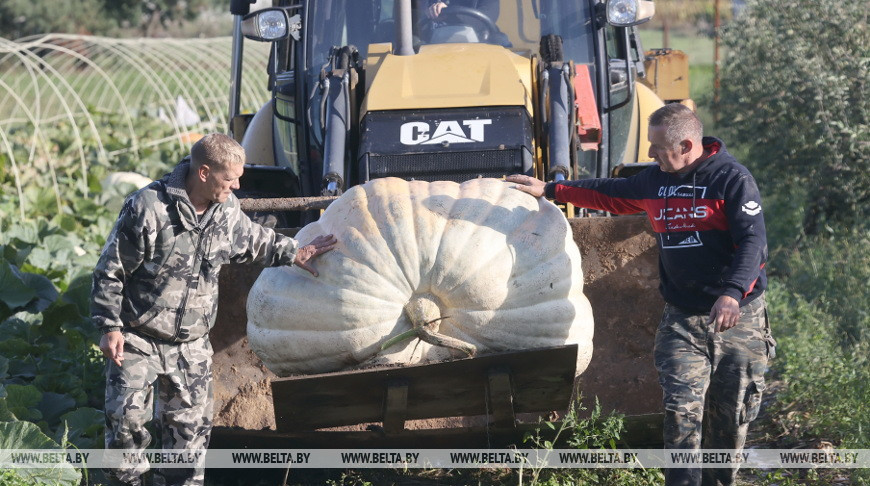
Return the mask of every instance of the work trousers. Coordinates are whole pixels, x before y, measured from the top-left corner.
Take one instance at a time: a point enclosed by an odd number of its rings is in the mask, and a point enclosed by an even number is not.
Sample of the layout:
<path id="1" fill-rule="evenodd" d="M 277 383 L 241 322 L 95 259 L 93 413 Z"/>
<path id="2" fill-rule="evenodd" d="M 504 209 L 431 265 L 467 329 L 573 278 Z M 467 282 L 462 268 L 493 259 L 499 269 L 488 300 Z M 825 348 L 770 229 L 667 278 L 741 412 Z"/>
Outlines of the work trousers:
<path id="1" fill-rule="evenodd" d="M 125 333 L 124 358 L 121 368 L 110 360 L 107 369 L 105 410 L 106 416 L 105 448 L 142 451 L 151 443 L 151 435 L 145 426 L 154 418 L 158 420 L 162 450 L 179 449 L 206 450 L 212 428 L 213 398 L 211 367 L 212 349 L 207 335 L 191 342 L 183 343 L 169 343 L 132 333 Z M 204 481 L 204 469 L 200 467 L 186 468 L 166 468 L 154 470 L 153 481 L 154 485 L 202 485 Z M 151 466 L 146 462 L 136 467 L 104 470 L 110 480 L 130 485 L 142 485 L 142 476 Z M 154 414 L 155 388 L 157 408 Z"/>
<path id="2" fill-rule="evenodd" d="M 740 309 L 740 319 L 735 327 L 720 333 L 715 332 L 715 323 L 708 323 L 709 313 L 694 313 L 667 304 L 656 335 L 654 357 L 662 388 L 665 414 L 664 425 L 664 441 L 666 449 L 722 449 L 740 453 L 744 445 L 749 424 L 758 414 L 765 385 L 764 374 L 769 358 L 773 357 L 775 342 L 771 336 L 766 311 L 765 299 L 764 294 Z M 735 479 L 738 467 L 726 468 L 665 469 L 666 484 L 670 486 L 679 485 L 732 485 Z"/>

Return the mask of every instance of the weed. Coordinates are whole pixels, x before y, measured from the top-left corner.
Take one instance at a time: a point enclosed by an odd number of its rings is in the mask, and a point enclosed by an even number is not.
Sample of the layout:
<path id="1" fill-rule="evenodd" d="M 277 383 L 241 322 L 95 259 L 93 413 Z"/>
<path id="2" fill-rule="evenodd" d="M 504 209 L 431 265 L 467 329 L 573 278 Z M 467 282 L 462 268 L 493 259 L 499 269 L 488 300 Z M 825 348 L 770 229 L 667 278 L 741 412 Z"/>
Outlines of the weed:
<path id="1" fill-rule="evenodd" d="M 568 412 L 559 425 L 548 422 L 541 422 L 541 427 L 555 431 L 554 439 L 548 440 L 543 438 L 539 428 L 534 434 L 527 434 L 525 441 L 538 449 L 552 450 L 555 443 L 564 443 L 573 448 L 582 449 L 615 449 L 625 428 L 623 415 L 612 412 L 604 417 L 597 399 L 596 405 L 586 418 L 580 417 L 586 408 L 579 404 L 579 400 L 569 408 Z M 622 486 L 646 486 L 662 484 L 664 477 L 660 469 L 546 469 L 533 467 L 520 472 L 519 484 L 523 484 L 523 474 L 528 475 L 529 486 L 577 486 L 581 485 Z"/>

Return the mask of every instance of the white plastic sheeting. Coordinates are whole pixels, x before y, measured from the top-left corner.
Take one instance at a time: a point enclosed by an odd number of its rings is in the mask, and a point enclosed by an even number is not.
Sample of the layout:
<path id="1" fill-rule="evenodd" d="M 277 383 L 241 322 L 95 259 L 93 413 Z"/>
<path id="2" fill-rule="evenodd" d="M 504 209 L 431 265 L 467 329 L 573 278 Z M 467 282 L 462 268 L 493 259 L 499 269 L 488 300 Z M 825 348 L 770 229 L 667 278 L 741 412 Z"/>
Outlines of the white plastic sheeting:
<path id="1" fill-rule="evenodd" d="M 45 131 L 59 127 L 69 131 L 70 145 L 60 149 L 65 157 L 75 157 L 78 166 L 75 184 L 81 192 L 87 193 L 87 170 L 94 161 L 108 166 L 120 156 L 138 158 L 142 148 L 170 144 L 186 152 L 199 133 L 226 132 L 231 68 L 231 37 L 191 39 L 119 39 L 63 34 L 49 34 L 12 41 L 0 38 L 0 158 L 5 158 L 6 169 L 14 175 L 18 192 L 31 181 L 27 180 L 27 167 L 46 166 L 42 171 L 53 174 L 59 155 L 57 143 L 50 143 Z M 241 105 L 242 112 L 254 112 L 268 97 L 265 68 L 268 60 L 269 44 L 249 42 L 245 45 Z M 166 131 L 139 133 L 139 119 L 163 119 L 167 125 Z M 114 130 L 114 139 L 129 140 L 122 146 L 106 147 L 107 129 Z M 118 137 L 118 129 L 127 132 Z"/>

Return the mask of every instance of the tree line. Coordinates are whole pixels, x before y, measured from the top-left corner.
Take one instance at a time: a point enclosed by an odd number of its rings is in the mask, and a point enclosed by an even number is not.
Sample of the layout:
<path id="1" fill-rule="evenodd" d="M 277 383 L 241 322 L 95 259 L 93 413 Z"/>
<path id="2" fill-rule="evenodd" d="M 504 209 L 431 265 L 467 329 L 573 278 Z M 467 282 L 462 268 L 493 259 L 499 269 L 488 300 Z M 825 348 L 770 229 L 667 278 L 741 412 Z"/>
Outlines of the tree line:
<path id="1" fill-rule="evenodd" d="M 142 36 L 149 37 L 161 35 L 174 24 L 192 21 L 204 12 L 211 10 L 228 11 L 229 2 L 225 0 L 3 0 L 0 4 L 0 37 L 12 40 L 34 35 L 49 33 L 65 33 L 120 37 L 131 36 Z"/>

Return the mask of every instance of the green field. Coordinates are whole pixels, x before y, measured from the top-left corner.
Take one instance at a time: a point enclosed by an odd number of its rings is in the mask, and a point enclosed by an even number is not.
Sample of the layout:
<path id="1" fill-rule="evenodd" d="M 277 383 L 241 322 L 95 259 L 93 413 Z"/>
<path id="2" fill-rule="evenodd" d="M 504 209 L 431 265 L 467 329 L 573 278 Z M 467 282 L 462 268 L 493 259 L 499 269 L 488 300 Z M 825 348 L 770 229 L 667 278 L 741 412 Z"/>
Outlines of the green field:
<path id="1" fill-rule="evenodd" d="M 689 35 L 671 32 L 670 37 L 669 48 L 680 50 L 688 54 L 691 63 L 706 65 L 712 65 L 714 56 L 714 42 L 712 38 L 694 35 Z M 645 50 L 663 47 L 663 38 L 661 30 L 644 29 L 639 29 L 643 46 Z"/>

